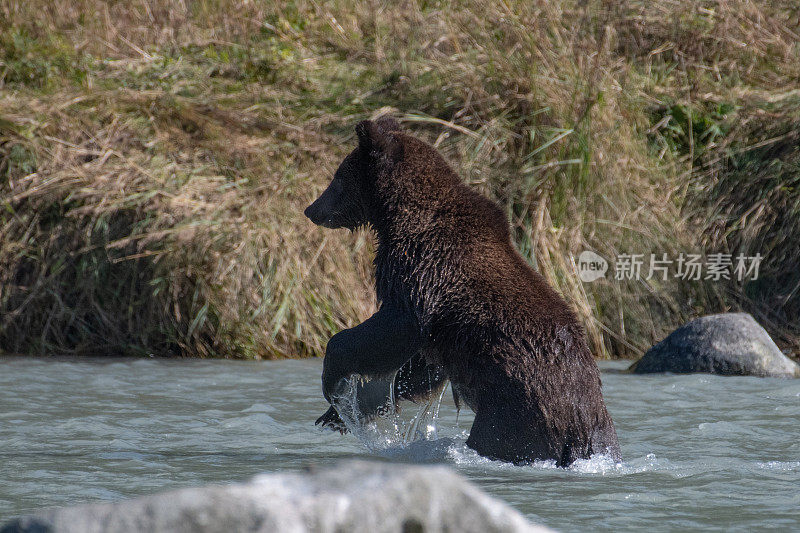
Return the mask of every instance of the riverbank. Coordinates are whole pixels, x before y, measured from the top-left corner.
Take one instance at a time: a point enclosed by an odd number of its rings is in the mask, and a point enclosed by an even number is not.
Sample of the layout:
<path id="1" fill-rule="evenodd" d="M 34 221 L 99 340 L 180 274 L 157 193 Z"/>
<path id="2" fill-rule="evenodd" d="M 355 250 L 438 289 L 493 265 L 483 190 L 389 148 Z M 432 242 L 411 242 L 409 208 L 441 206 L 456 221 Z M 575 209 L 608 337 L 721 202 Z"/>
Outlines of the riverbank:
<path id="1" fill-rule="evenodd" d="M 353 124 L 382 110 L 394 113 L 409 130 L 435 144 L 464 178 L 506 207 L 520 251 L 576 306 L 598 357 L 637 356 L 692 316 L 741 308 L 754 314 L 782 348 L 799 351 L 800 261 L 800 92 L 800 12 L 793 1 L 627 2 L 612 9 L 602 2 L 425 2 L 380 6 L 345 1 L 323 6 L 310 2 L 144 2 L 134 5 L 59 0 L 6 3 L 0 10 L 0 347 L 5 352 L 265 358 L 319 355 L 330 335 L 367 317 L 375 308 L 370 276 L 372 241 L 367 233 L 323 232 L 303 218 L 302 209 L 322 190 L 339 161 L 354 146 Z M 622 254 L 761 254 L 764 258 L 757 281 L 660 279 L 580 281 L 574 268 L 579 253 L 588 248 L 610 260 Z"/>

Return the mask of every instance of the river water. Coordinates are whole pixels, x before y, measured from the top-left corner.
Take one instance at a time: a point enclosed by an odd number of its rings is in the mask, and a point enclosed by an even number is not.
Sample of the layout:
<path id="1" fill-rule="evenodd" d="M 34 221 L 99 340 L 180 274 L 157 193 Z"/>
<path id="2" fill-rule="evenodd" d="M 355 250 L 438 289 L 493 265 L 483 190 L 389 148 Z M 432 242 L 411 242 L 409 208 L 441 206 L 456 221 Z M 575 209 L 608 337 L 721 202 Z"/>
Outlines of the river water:
<path id="1" fill-rule="evenodd" d="M 800 530 L 800 380 L 684 375 L 633 376 L 620 372 L 628 363 L 602 362 L 605 399 L 617 426 L 625 462 L 617 464 L 601 458 L 580 462 L 565 470 L 546 464 L 518 467 L 482 459 L 463 445 L 472 419 L 467 409 L 457 413 L 449 393 L 445 394 L 437 422 L 439 439 L 376 451 L 354 437 L 317 429 L 312 422 L 327 408 L 320 392 L 321 360 L 261 362 L 185 360 L 83 360 L 0 358 L 0 519 L 46 507 L 119 499 L 180 487 L 245 480 L 258 473 L 297 470 L 308 464 L 325 465 L 347 457 L 399 462 L 430 462 L 447 464 L 537 522 L 561 531 L 618 530 L 680 531 L 695 528 L 722 530 Z"/>

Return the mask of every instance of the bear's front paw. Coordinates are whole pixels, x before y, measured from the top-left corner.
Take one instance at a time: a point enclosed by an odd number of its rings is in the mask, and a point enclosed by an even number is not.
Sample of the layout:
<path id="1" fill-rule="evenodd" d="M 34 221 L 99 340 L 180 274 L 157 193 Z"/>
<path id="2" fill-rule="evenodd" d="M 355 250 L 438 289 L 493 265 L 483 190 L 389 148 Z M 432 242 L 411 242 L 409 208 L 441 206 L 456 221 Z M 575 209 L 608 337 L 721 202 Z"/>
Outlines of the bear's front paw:
<path id="1" fill-rule="evenodd" d="M 344 434 L 348 432 L 348 430 L 345 424 L 333 406 L 331 406 L 325 413 L 316 420 L 315 425 L 321 425 L 322 428 L 327 428 Z"/>

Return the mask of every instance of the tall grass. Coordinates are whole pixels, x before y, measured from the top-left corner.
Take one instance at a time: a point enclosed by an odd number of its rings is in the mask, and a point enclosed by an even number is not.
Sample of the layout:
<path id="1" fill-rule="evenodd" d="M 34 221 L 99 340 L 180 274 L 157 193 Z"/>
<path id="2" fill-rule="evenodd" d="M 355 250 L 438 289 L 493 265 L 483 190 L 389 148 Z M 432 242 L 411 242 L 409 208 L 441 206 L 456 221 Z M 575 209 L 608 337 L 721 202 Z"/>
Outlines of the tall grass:
<path id="1" fill-rule="evenodd" d="M 261 2 L 228 0 L 111 2 L 31 1 L 0 5 L 0 295 L 0 350 L 28 353 L 118 353 L 244 357 L 319 355 L 331 333 L 365 318 L 374 310 L 370 266 L 371 238 L 367 233 L 323 232 L 302 217 L 302 208 L 322 190 L 339 161 L 354 145 L 352 125 L 364 118 L 391 111 L 409 130 L 433 143 L 469 182 L 506 206 L 520 251 L 577 307 L 597 356 L 633 356 L 687 319 L 702 313 L 744 308 L 756 313 L 785 347 L 798 348 L 798 233 L 796 86 L 800 80 L 800 11 L 795 2 L 757 2 L 748 0 L 619 2 L 557 0 L 532 2 Z M 767 256 L 760 281 L 751 284 L 647 280 L 579 282 L 574 262 L 584 248 L 612 259 L 619 253 L 758 251 Z"/>

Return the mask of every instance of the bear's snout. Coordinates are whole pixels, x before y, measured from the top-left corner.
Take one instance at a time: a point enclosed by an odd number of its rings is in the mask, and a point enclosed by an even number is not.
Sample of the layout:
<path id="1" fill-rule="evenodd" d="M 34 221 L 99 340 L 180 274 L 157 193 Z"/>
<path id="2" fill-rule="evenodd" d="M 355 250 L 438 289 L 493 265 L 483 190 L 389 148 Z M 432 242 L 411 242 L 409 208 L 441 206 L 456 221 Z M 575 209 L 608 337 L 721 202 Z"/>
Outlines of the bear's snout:
<path id="1" fill-rule="evenodd" d="M 305 216 L 311 220 L 314 224 L 329 228 L 334 228 L 341 227 L 342 218 L 341 213 L 346 210 L 346 206 L 342 206 L 343 192 L 342 183 L 335 178 L 322 194 L 310 205 L 304 211 Z"/>
<path id="2" fill-rule="evenodd" d="M 320 226 L 323 221 L 323 216 L 316 201 L 310 205 L 304 210 L 304 215 L 315 224 Z"/>
<path id="3" fill-rule="evenodd" d="M 330 216 L 329 197 L 323 194 L 304 210 L 304 215 L 315 224 L 321 226 L 325 226 Z"/>

